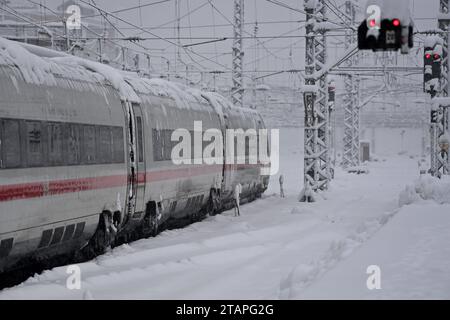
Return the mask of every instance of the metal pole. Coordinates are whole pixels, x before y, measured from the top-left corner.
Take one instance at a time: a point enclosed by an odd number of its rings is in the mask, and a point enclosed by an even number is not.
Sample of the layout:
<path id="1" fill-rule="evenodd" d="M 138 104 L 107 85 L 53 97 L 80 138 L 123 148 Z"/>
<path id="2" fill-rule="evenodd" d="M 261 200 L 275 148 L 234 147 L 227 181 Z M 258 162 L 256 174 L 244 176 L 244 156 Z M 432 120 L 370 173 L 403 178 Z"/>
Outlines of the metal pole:
<path id="1" fill-rule="evenodd" d="M 360 110 L 359 104 L 360 106 L 360 80 L 359 76 L 355 76 L 353 83 L 354 86 L 353 91 L 353 119 L 353 124 L 352 159 L 354 167 L 360 165 Z"/>
<path id="2" fill-rule="evenodd" d="M 243 59 L 244 55 L 243 46 L 243 41 L 242 37 L 244 20 L 244 0 L 234 0 L 234 38 L 232 51 L 233 55 L 232 60 L 232 82 L 233 84 L 231 96 L 233 104 L 240 107 L 244 107 L 244 103 L 243 100 L 244 96 L 243 79 Z"/>
<path id="3" fill-rule="evenodd" d="M 344 84 L 345 86 L 345 94 L 343 99 L 344 105 L 344 145 L 342 167 L 346 168 L 359 165 L 359 115 L 358 100 L 356 96 L 359 90 L 359 85 L 355 79 L 354 75 L 349 74 L 345 76 Z M 354 25 L 355 21 L 355 7 L 353 2 L 349 0 L 345 1 L 345 19 L 348 24 Z M 356 40 L 352 30 L 347 30 L 345 36 L 345 48 L 348 49 Z M 346 62 L 349 67 L 353 66 L 354 62 L 353 59 L 348 59 Z"/>
<path id="4" fill-rule="evenodd" d="M 437 94 L 442 97 L 448 97 L 449 89 L 449 37 L 449 30 L 450 20 L 446 19 L 438 19 L 439 28 L 443 31 L 443 50 L 442 71 L 440 81 L 440 92 Z M 448 108 L 440 106 L 438 112 L 438 121 L 436 125 L 436 135 L 433 143 L 438 143 L 439 140 L 445 136 L 448 130 L 449 121 Z M 448 158 L 448 151 L 442 150 L 436 146 L 435 151 L 435 160 L 437 167 L 435 172 L 439 175 L 442 174 L 448 175 L 449 173 L 448 169 L 449 165 Z M 440 6 L 439 10 L 441 14 L 449 15 L 449 0 L 440 0 Z"/>
<path id="5" fill-rule="evenodd" d="M 309 202 L 314 201 L 313 191 L 323 190 L 327 189 L 330 177 L 329 163 L 328 128 L 328 88 L 327 75 L 325 74 L 317 78 L 315 74 L 323 69 L 326 63 L 326 38 L 323 31 L 315 31 L 313 21 L 322 22 L 325 18 L 325 9 L 324 0 L 305 0 L 304 3 L 306 15 L 305 75 L 304 106 L 305 110 L 304 137 L 304 187 L 300 195 L 300 201 L 305 202 Z"/>

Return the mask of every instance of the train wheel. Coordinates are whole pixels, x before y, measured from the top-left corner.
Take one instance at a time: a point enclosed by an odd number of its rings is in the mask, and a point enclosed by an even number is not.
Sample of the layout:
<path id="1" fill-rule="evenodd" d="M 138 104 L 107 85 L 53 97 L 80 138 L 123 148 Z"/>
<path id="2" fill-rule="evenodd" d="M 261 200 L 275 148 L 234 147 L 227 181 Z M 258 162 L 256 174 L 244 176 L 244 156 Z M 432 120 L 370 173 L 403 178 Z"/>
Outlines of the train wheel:
<path id="1" fill-rule="evenodd" d="M 100 215 L 99 223 L 96 231 L 92 238 L 90 239 L 88 244 L 85 248 L 84 255 L 89 259 L 93 258 L 104 253 L 108 247 L 110 247 L 114 241 L 116 233 L 116 230 L 112 222 L 112 214 L 105 212 Z"/>
<path id="2" fill-rule="evenodd" d="M 159 225 L 157 220 L 156 217 L 153 219 L 152 219 L 150 227 L 151 229 L 151 236 L 153 237 L 157 236 L 157 235 L 159 231 Z"/>
<path id="3" fill-rule="evenodd" d="M 210 195 L 207 207 L 207 210 L 210 216 L 212 216 L 217 215 L 220 211 L 221 204 L 220 201 L 220 196 L 216 189 L 211 189 Z"/>
<path id="4" fill-rule="evenodd" d="M 154 236 L 153 237 L 157 235 L 159 231 L 158 210 L 156 204 L 156 202 L 152 201 L 147 204 L 146 210 L 146 214 L 142 222 L 141 228 L 139 233 L 140 233 L 142 237 L 146 238 L 152 236 Z"/>

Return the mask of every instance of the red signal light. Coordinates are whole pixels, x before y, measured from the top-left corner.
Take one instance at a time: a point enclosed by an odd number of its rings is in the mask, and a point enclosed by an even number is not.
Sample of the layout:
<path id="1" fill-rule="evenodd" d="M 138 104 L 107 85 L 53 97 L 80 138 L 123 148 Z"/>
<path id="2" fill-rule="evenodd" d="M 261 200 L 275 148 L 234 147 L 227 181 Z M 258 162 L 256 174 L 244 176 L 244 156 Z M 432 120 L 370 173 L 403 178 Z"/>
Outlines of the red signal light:
<path id="1" fill-rule="evenodd" d="M 398 19 L 393 19 L 392 22 L 393 26 L 397 27 L 400 26 L 400 20 Z"/>
<path id="2" fill-rule="evenodd" d="M 440 55 L 439 54 L 435 54 L 434 57 L 435 61 L 436 60 L 440 59 Z"/>
<path id="3" fill-rule="evenodd" d="M 425 58 L 428 59 L 432 58 L 431 57 L 431 54 L 427 53 L 426 55 L 425 53 Z"/>
<path id="4" fill-rule="evenodd" d="M 371 26 L 372 28 L 376 26 L 376 20 L 373 19 L 369 21 L 370 28 Z"/>

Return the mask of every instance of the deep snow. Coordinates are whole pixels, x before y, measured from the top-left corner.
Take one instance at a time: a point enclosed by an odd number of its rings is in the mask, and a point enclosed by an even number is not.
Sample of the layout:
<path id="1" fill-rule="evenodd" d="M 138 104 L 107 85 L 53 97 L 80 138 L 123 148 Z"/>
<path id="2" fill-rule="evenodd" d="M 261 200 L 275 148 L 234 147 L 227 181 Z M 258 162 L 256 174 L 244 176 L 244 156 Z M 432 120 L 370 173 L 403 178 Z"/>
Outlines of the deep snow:
<path id="1" fill-rule="evenodd" d="M 407 154 L 390 156 L 368 164 L 369 174 L 353 175 L 338 169 L 330 190 L 322 194 L 317 203 L 298 203 L 297 198 L 302 186 L 302 135 L 299 129 L 287 129 L 280 132 L 280 173 L 284 174 L 286 199 L 278 198 L 278 176 L 273 176 L 269 189 L 261 200 L 242 206 L 240 217 L 233 217 L 233 210 L 178 230 L 166 231 L 156 237 L 121 246 L 94 260 L 80 265 L 82 272 L 82 290 L 67 290 L 66 285 L 66 267 L 55 268 L 29 279 L 21 285 L 0 292 L 0 299 L 265 299 L 332 298 L 410 298 L 423 297 L 448 298 L 450 294 L 448 269 L 450 265 L 449 237 L 450 215 L 449 205 L 439 205 L 433 200 L 413 199 L 411 205 L 399 207 L 399 196 L 419 175 L 418 158 Z M 382 269 L 382 289 L 375 292 L 366 288 L 366 267 L 377 263 Z"/>

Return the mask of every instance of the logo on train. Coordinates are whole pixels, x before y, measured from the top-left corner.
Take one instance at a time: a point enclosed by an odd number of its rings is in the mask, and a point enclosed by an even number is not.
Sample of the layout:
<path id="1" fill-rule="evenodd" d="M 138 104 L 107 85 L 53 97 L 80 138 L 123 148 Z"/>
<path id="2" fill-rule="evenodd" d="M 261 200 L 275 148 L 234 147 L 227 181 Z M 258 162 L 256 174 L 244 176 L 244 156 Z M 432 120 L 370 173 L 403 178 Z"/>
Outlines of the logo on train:
<path id="1" fill-rule="evenodd" d="M 246 129 L 226 129 L 225 136 L 225 140 L 221 130 L 216 128 L 210 128 L 204 131 L 202 121 L 194 121 L 194 132 L 187 130 L 189 129 L 180 128 L 173 131 L 170 138 L 173 144 L 170 157 L 175 165 L 198 164 L 215 165 L 213 164 L 240 165 L 252 165 L 260 167 L 261 175 L 276 175 L 279 169 L 279 129 Z"/>

